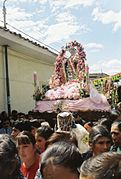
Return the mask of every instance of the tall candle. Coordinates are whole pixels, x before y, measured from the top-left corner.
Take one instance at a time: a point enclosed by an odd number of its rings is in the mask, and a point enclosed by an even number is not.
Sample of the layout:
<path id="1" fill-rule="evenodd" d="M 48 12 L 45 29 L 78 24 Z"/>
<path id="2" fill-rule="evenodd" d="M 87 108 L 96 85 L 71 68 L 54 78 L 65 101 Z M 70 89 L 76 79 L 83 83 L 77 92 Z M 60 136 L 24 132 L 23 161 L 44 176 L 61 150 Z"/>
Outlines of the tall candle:
<path id="1" fill-rule="evenodd" d="M 37 85 L 37 72 L 34 72 L 33 77 L 34 83 L 34 87 L 38 86 Z"/>

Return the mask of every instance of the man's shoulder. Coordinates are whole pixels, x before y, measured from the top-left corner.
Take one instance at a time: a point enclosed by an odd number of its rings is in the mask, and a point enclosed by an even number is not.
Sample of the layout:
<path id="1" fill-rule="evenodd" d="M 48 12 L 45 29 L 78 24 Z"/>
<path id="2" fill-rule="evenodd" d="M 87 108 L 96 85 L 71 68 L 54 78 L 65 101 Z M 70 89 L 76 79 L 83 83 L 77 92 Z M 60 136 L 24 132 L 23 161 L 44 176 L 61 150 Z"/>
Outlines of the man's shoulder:
<path id="1" fill-rule="evenodd" d="M 92 157 L 93 153 L 92 155 L 92 151 L 88 151 L 84 153 L 82 153 L 82 156 L 83 160 L 87 160 L 88 158 Z"/>

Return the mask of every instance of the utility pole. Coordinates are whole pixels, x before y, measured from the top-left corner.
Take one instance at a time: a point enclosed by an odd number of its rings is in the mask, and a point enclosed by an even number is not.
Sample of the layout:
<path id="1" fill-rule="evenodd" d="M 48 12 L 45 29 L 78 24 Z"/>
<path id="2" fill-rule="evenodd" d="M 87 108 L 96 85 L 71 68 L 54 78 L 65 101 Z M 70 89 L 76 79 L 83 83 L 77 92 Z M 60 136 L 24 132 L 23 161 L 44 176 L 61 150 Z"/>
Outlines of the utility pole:
<path id="1" fill-rule="evenodd" d="M 7 102 L 8 114 L 10 117 L 11 113 L 11 106 L 10 93 L 9 80 L 9 75 L 8 62 L 8 45 L 4 45 L 5 55 L 5 60 L 6 74 L 6 86 L 7 98 Z"/>
<path id="2" fill-rule="evenodd" d="M 8 0 L 4 0 L 3 5 L 3 14 L 4 26 L 5 30 L 7 28 L 6 25 L 6 11 L 5 2 Z"/>
<path id="3" fill-rule="evenodd" d="M 5 60 L 6 74 L 6 85 L 7 99 L 8 114 L 10 117 L 11 113 L 11 107 L 10 98 L 10 94 L 9 79 L 8 64 L 8 45 L 4 45 L 5 56 Z M 4 29 L 7 29 L 6 24 L 7 24 L 6 21 L 6 9 L 5 4 L 7 0 L 4 0 L 3 3 L 3 17 L 4 25 Z"/>

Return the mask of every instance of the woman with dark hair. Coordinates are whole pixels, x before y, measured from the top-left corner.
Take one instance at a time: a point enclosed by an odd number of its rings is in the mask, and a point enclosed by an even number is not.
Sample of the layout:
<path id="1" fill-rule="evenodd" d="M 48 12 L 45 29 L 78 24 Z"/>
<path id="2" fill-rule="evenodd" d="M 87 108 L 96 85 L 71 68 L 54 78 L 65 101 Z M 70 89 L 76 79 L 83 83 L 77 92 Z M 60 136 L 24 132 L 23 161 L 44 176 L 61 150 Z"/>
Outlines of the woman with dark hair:
<path id="1" fill-rule="evenodd" d="M 47 141 L 46 144 L 46 148 L 50 146 L 56 142 L 63 141 L 72 143 L 76 145 L 77 146 L 78 146 L 76 138 L 71 132 L 67 131 L 56 131 L 56 133 L 55 131 Z"/>
<path id="2" fill-rule="evenodd" d="M 93 156 L 97 155 L 101 153 L 106 152 L 110 150 L 111 142 L 111 136 L 109 132 L 104 126 L 100 125 L 95 125 L 97 126 L 92 127 L 92 129 L 90 133 L 89 134 L 89 142 L 90 150 L 82 154 L 83 158 L 83 160 L 85 160 Z"/>
<path id="3" fill-rule="evenodd" d="M 53 131 L 50 126 L 41 126 L 43 127 L 39 127 L 36 131 L 35 135 L 36 143 L 38 149 L 41 155 L 42 152 L 44 152 L 46 143 L 49 138 L 53 133 Z"/>
<path id="4" fill-rule="evenodd" d="M 81 166 L 80 171 L 80 178 L 78 179 L 120 179 L 121 177 L 121 155 L 116 153 L 106 152 L 108 153 L 103 153 L 94 157 L 90 158 L 84 162 L 83 163 Z"/>
<path id="5" fill-rule="evenodd" d="M 111 133 L 113 144 L 111 147 L 111 151 L 113 151 L 120 152 L 121 154 L 121 120 L 117 120 L 113 122 L 111 128 Z"/>
<path id="6" fill-rule="evenodd" d="M 31 132 L 26 131 L 22 131 L 17 137 L 16 144 L 18 151 L 18 153 L 22 163 L 21 166 L 21 171 L 25 178 L 30 179 L 34 179 L 37 171 L 39 167 L 39 165 L 40 157 L 36 151 L 36 144 L 35 146 L 36 142 L 34 137 Z"/>
<path id="7" fill-rule="evenodd" d="M 53 145 L 46 149 L 46 150 L 42 155 L 41 161 L 40 164 L 40 169 L 42 176 L 43 179 L 53 178 L 56 179 L 78 179 L 79 177 L 79 173 L 78 169 L 79 169 L 83 161 L 80 153 L 76 146 L 72 144 L 62 141 L 61 142 L 57 142 L 53 144 Z"/>
<path id="8" fill-rule="evenodd" d="M 23 179 L 23 177 L 20 171 L 20 163 L 18 159 L 16 146 L 13 140 L 11 139 L 10 135 L 6 134 L 0 134 L 0 178 L 3 179 Z"/>
<path id="9" fill-rule="evenodd" d="M 111 128 L 111 126 L 113 122 L 110 118 L 103 118 L 101 119 L 99 124 L 102 125 L 110 132 Z"/>

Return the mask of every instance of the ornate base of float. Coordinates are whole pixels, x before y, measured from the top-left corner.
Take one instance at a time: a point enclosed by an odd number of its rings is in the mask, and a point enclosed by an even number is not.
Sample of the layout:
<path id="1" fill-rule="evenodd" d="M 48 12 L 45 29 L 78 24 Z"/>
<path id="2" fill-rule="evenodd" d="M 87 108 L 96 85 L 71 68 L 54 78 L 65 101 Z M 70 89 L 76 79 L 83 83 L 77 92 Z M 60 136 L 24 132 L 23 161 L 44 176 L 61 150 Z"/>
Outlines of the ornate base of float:
<path id="1" fill-rule="evenodd" d="M 80 111 L 86 112 L 84 111 L 99 111 L 110 112 L 111 108 L 110 110 L 110 104 L 109 106 L 108 102 L 104 103 L 105 102 L 99 103 L 95 101 L 91 100 L 91 98 L 82 98 L 84 99 L 74 100 L 58 100 L 44 101 L 40 101 L 36 102 L 35 112 L 36 111 L 42 112 L 46 112 L 50 113 L 55 111 L 56 113 L 57 109 L 60 109 L 62 111 L 69 111 L 73 112 Z"/>
<path id="2" fill-rule="evenodd" d="M 34 110 L 37 111 L 39 111 L 41 113 L 50 113 L 50 117 L 51 115 L 51 113 L 56 113 L 59 111 L 57 110 L 63 111 L 78 112 L 82 118 L 87 119 L 87 120 L 92 118 L 92 120 L 95 120 L 101 117 L 102 115 L 105 116 L 111 112 L 111 109 L 109 104 L 103 97 L 103 100 L 102 101 L 98 103 L 98 99 L 97 101 L 93 101 L 90 97 L 86 97 L 88 98 L 85 98 L 77 100 L 63 100 L 65 99 L 60 100 L 42 101 L 40 101 L 36 102 L 36 106 Z"/>

